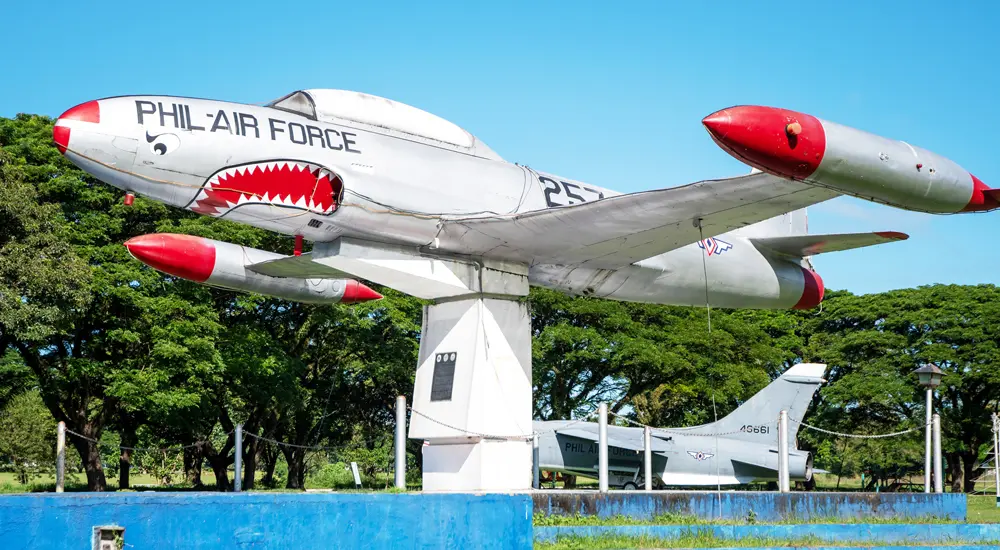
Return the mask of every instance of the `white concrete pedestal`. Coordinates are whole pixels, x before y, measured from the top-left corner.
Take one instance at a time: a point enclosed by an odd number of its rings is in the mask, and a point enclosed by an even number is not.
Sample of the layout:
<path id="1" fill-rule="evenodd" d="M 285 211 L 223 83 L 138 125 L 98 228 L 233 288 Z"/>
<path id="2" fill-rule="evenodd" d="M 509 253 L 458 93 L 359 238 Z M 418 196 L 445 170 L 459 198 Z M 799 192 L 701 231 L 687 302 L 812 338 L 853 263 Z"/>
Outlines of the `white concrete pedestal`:
<path id="1" fill-rule="evenodd" d="M 425 306 L 423 332 L 415 383 L 409 437 L 426 440 L 423 449 L 423 487 L 425 491 L 485 491 L 504 492 L 530 489 L 532 476 L 531 367 L 530 319 L 526 304 L 517 300 L 473 297 Z"/>

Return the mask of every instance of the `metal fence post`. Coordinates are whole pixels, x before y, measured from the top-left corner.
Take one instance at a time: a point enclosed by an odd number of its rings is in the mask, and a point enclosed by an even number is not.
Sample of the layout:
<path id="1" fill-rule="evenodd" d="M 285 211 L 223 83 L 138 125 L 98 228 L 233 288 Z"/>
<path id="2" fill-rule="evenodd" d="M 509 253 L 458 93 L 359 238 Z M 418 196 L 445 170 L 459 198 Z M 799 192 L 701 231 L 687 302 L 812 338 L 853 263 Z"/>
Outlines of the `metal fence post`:
<path id="1" fill-rule="evenodd" d="M 652 491 L 652 462 L 651 439 L 651 428 L 648 426 L 644 426 L 644 491 Z"/>
<path id="2" fill-rule="evenodd" d="M 607 404 L 603 402 L 599 404 L 599 491 L 602 493 L 607 493 L 609 489 L 608 472 L 608 454 L 607 427 L 608 413 Z"/>
<path id="3" fill-rule="evenodd" d="M 242 472 L 242 440 L 243 442 L 242 424 L 237 424 L 235 430 L 235 452 L 234 469 L 233 492 L 241 492 Z"/>
<path id="4" fill-rule="evenodd" d="M 924 493 L 931 493 L 932 483 L 931 477 L 932 475 L 932 424 L 933 389 L 928 387 L 926 391 L 926 414 L 925 437 L 925 463 L 924 486 Z"/>
<path id="5" fill-rule="evenodd" d="M 60 421 L 57 427 L 57 438 L 56 477 L 56 492 L 60 493 L 64 492 L 65 476 L 65 461 L 66 439 L 66 426 L 64 422 Z"/>
<path id="6" fill-rule="evenodd" d="M 932 416 L 933 432 L 934 469 L 934 491 L 937 493 L 943 493 L 943 474 L 942 465 L 941 442 L 941 434 L 940 417 L 937 413 Z"/>
<path id="7" fill-rule="evenodd" d="M 540 470 L 539 455 L 540 451 L 539 444 L 539 436 L 536 432 L 532 438 L 532 455 L 533 459 L 532 480 L 532 486 L 535 490 L 540 489 Z"/>
<path id="8" fill-rule="evenodd" d="M 395 459 L 394 484 L 397 489 L 406 490 L 406 397 L 401 395 L 397 396 L 396 405 L 395 448 Z"/>
<path id="9" fill-rule="evenodd" d="M 778 435 L 779 466 L 778 470 L 779 484 L 779 491 L 783 493 L 790 492 L 789 472 L 788 435 L 788 415 L 786 410 L 781 410 L 779 414 Z"/>

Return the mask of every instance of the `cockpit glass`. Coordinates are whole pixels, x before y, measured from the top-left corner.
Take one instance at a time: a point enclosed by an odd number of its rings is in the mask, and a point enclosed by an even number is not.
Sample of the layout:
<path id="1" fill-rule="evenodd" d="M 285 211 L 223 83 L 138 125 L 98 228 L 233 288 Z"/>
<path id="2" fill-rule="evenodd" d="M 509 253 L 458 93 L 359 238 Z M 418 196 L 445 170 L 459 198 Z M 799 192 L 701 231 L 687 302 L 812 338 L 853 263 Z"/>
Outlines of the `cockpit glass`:
<path id="1" fill-rule="evenodd" d="M 297 91 L 269 103 L 266 106 L 302 115 L 307 117 L 313 120 L 317 119 L 315 106 L 313 100 L 307 93 L 301 91 Z"/>

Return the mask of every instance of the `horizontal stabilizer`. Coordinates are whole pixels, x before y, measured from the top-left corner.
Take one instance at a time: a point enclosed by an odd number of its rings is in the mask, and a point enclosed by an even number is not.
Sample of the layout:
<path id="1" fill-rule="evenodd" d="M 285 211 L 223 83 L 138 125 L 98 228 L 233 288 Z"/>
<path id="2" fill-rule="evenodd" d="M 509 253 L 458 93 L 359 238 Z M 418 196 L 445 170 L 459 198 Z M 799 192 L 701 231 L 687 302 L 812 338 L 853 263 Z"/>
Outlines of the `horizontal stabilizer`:
<path id="1" fill-rule="evenodd" d="M 806 235 L 775 237 L 756 237 L 751 239 L 755 246 L 781 254 L 794 257 L 801 257 L 865 247 L 908 239 L 908 235 L 903 233 L 891 231 L 879 232 L 844 234 Z"/>

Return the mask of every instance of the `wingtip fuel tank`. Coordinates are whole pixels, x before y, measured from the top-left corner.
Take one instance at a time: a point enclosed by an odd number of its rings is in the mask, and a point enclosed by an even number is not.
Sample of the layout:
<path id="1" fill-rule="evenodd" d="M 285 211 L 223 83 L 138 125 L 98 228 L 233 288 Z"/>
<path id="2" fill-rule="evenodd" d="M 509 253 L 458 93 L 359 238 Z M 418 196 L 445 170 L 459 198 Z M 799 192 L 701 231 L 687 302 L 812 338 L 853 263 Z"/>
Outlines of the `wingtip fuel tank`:
<path id="1" fill-rule="evenodd" d="M 252 292 L 294 301 L 313 303 L 353 303 L 382 299 L 380 294 L 356 280 L 279 278 L 262 275 L 246 269 L 249 264 L 281 258 L 281 255 L 197 236 L 163 233 L 144 235 L 133 238 L 123 243 L 131 255 L 148 266 L 173 276 L 212 286 L 234 290 Z"/>
<path id="2" fill-rule="evenodd" d="M 907 209 L 935 213 L 979 212 L 1000 208 L 1000 190 L 991 189 L 976 177 L 947 158 L 898 140 L 892 140 L 795 111 L 771 107 L 744 105 L 720 110 L 704 118 L 702 122 L 718 145 L 736 158 L 754 167 L 778 176 L 822 186 L 850 195 Z"/>

